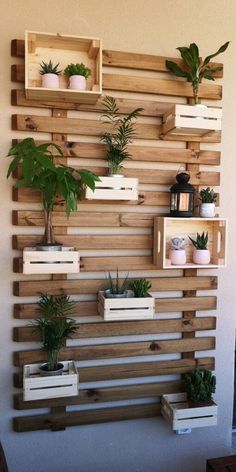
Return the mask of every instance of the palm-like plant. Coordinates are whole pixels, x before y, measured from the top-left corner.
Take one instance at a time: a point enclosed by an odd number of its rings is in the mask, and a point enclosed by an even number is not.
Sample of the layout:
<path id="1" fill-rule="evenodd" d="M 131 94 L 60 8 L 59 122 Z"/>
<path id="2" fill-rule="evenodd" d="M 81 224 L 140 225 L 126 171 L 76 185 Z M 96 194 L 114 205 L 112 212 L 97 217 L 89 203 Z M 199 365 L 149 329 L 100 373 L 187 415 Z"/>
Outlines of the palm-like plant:
<path id="1" fill-rule="evenodd" d="M 196 104 L 199 102 L 198 95 L 199 84 L 201 83 L 203 78 L 214 81 L 214 74 L 218 71 L 222 70 L 222 66 L 215 67 L 211 67 L 209 64 L 212 59 L 218 55 L 226 50 L 229 44 L 229 40 L 219 48 L 216 53 L 214 53 L 208 56 L 203 60 L 200 58 L 198 46 L 194 43 L 191 43 L 189 47 L 178 47 L 178 49 L 184 62 L 184 68 L 181 68 L 179 65 L 172 61 L 166 60 L 166 66 L 175 76 L 180 77 L 186 78 L 188 82 L 192 83 L 194 102 Z"/>
<path id="2" fill-rule="evenodd" d="M 20 163 L 22 166 L 22 175 L 18 180 L 16 184 L 16 188 L 30 187 L 41 191 L 43 208 L 45 212 L 45 231 L 42 244 L 49 245 L 55 244 L 55 239 L 52 224 L 52 213 L 58 194 L 60 194 L 66 205 L 66 212 L 68 218 L 71 211 L 77 211 L 77 200 L 82 200 L 84 189 L 86 185 L 94 190 L 95 186 L 95 182 L 101 180 L 96 175 L 87 170 L 77 170 L 72 167 L 54 163 L 54 158 L 53 151 L 57 152 L 57 157 L 63 155 L 61 148 L 57 145 L 53 143 L 46 143 L 37 146 L 33 138 L 26 138 L 11 148 L 7 154 L 13 158 L 8 170 L 7 177 L 13 174 Z"/>
<path id="3" fill-rule="evenodd" d="M 119 113 L 119 109 L 116 102 L 115 98 L 110 96 L 105 96 L 102 103 L 103 107 L 102 110 L 102 117 L 112 125 L 111 131 L 101 133 L 101 141 L 108 146 L 108 164 L 111 174 L 116 174 L 122 167 L 122 162 L 126 159 L 130 159 L 131 155 L 127 148 L 128 144 L 132 143 L 132 138 L 135 136 L 134 121 L 140 114 L 143 109 L 141 108 L 137 108 L 130 113 L 121 118 Z"/>

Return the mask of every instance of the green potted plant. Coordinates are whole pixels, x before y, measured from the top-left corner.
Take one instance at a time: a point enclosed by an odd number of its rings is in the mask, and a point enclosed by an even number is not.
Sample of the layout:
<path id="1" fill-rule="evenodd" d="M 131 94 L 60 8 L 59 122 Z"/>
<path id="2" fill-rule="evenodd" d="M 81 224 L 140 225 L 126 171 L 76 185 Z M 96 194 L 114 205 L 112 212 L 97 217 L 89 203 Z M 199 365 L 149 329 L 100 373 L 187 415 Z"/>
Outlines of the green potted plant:
<path id="1" fill-rule="evenodd" d="M 210 262 L 210 252 L 207 246 L 208 246 L 208 232 L 204 233 L 200 234 L 198 232 L 195 240 L 188 236 L 194 247 L 193 256 L 193 261 L 194 263 L 202 265 L 211 263 Z"/>
<path id="2" fill-rule="evenodd" d="M 58 70 L 59 64 L 60 63 L 58 63 L 54 65 L 52 61 L 50 59 L 48 63 L 47 63 L 43 61 L 40 65 L 41 68 L 39 72 L 42 76 L 42 87 L 47 88 L 59 88 L 59 75 L 61 74 L 62 70 Z"/>
<path id="3" fill-rule="evenodd" d="M 63 155 L 61 148 L 57 145 L 53 143 L 46 143 L 37 146 L 33 138 L 27 138 L 12 147 L 7 154 L 13 158 L 8 170 L 7 177 L 14 174 L 18 165 L 22 164 L 22 174 L 16 183 L 16 188 L 30 187 L 41 191 L 42 203 L 45 215 L 45 230 L 39 250 L 42 250 L 42 246 L 46 250 L 58 246 L 55 240 L 52 224 L 52 213 L 57 199 L 57 195 L 60 194 L 66 206 L 66 213 L 68 218 L 71 211 L 77 211 L 77 200 L 81 200 L 83 196 L 85 185 L 94 190 L 95 186 L 95 182 L 100 178 L 88 170 L 77 170 L 72 167 L 59 164 L 57 165 L 54 161 L 53 150 L 59 157 Z"/>
<path id="4" fill-rule="evenodd" d="M 182 265 L 186 264 L 186 259 L 185 242 L 185 238 L 184 238 L 176 236 L 171 238 L 170 242 L 170 246 L 169 257 L 172 265 Z"/>
<path id="5" fill-rule="evenodd" d="M 151 288 L 151 282 L 145 279 L 146 278 L 142 278 L 140 279 L 136 279 L 131 282 L 130 287 L 130 288 L 133 292 L 135 297 L 138 298 L 144 298 L 150 296 L 148 293 L 148 292 Z"/>
<path id="6" fill-rule="evenodd" d="M 187 398 L 190 406 L 198 406 L 202 405 L 206 406 L 212 404 L 213 400 L 212 396 L 215 392 L 216 384 L 216 378 L 209 369 L 202 370 L 204 371 L 197 370 L 185 375 L 185 389 L 187 394 Z"/>
<path id="7" fill-rule="evenodd" d="M 110 130 L 102 133 L 101 136 L 101 142 L 107 144 L 107 157 L 108 161 L 109 175 L 114 176 L 118 175 L 120 178 L 120 171 L 124 160 L 131 159 L 131 154 L 126 147 L 132 142 L 132 139 L 135 135 L 135 120 L 140 114 L 143 109 L 141 108 L 137 108 L 127 115 L 120 117 L 119 110 L 115 98 L 110 96 L 105 96 L 102 102 L 103 107 L 101 111 L 106 123 L 110 123 Z"/>
<path id="8" fill-rule="evenodd" d="M 104 290 L 104 294 L 105 298 L 127 298 L 128 296 L 128 289 L 127 291 L 128 283 L 128 273 L 126 276 L 122 281 L 121 279 L 120 281 L 118 268 L 117 267 L 116 275 L 117 276 L 113 279 L 109 271 L 107 276 L 106 276 L 108 284 L 108 287 Z"/>
<path id="9" fill-rule="evenodd" d="M 199 196 L 201 202 L 200 207 L 200 217 L 206 218 L 210 218 L 215 216 L 215 204 L 217 197 L 217 195 L 212 188 L 211 190 L 209 186 L 205 189 L 201 189 Z"/>
<path id="10" fill-rule="evenodd" d="M 217 52 L 207 56 L 205 59 L 201 59 L 198 46 L 194 43 L 191 43 L 189 47 L 178 47 L 177 49 L 180 53 L 183 60 L 183 67 L 181 67 L 176 63 L 167 59 L 166 66 L 175 76 L 180 77 L 186 78 L 188 82 L 191 82 L 193 91 L 194 104 L 199 104 L 198 90 L 199 92 L 199 85 L 202 81 L 202 79 L 213 80 L 214 82 L 214 73 L 222 69 L 221 65 L 217 67 L 211 67 L 210 62 L 213 58 L 222 53 L 228 48 L 229 40 L 217 50 Z"/>
<path id="11" fill-rule="evenodd" d="M 39 369 L 42 375 L 57 375 L 62 373 L 63 369 L 63 363 L 59 362 L 58 360 L 60 352 L 66 345 L 66 340 L 71 338 L 78 328 L 74 319 L 69 317 L 75 312 L 75 302 L 71 301 L 69 296 L 63 296 L 57 297 L 52 295 L 42 294 L 41 293 L 39 302 L 37 303 L 41 317 L 31 323 L 35 330 L 39 334 L 42 341 L 42 349 L 46 354 L 47 358 L 47 362 L 41 365 Z"/>
<path id="12" fill-rule="evenodd" d="M 69 79 L 69 84 L 68 88 L 72 89 L 81 90 L 86 90 L 86 82 L 87 78 L 91 75 L 91 69 L 87 67 L 82 63 L 77 63 L 75 64 L 71 63 L 64 69 L 64 73 Z"/>

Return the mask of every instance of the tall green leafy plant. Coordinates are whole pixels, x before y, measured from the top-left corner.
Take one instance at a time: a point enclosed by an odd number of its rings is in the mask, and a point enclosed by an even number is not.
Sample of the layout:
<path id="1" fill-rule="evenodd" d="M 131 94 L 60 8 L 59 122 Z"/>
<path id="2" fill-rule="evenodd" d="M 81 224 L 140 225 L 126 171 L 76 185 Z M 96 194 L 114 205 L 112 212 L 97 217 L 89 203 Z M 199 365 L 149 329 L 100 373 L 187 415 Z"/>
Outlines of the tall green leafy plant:
<path id="1" fill-rule="evenodd" d="M 180 77 L 186 78 L 189 83 L 190 81 L 192 85 L 194 102 L 196 105 L 199 101 L 198 92 L 199 88 L 199 84 L 201 83 L 203 78 L 214 81 L 214 74 L 218 71 L 222 70 L 222 66 L 212 67 L 210 64 L 210 62 L 213 58 L 222 53 L 228 48 L 229 40 L 217 50 L 217 52 L 210 55 L 203 59 L 200 58 L 198 46 L 194 43 L 191 43 L 189 47 L 178 47 L 177 49 L 180 53 L 184 63 L 184 67 L 180 67 L 177 63 L 167 60 L 166 62 L 166 66 L 175 76 Z"/>
<path id="2" fill-rule="evenodd" d="M 42 203 L 45 214 L 45 232 L 42 240 L 42 244 L 49 245 L 55 244 L 55 238 L 52 225 L 52 213 L 58 194 L 60 194 L 65 202 L 66 208 L 66 213 L 68 218 L 72 211 L 77 211 L 77 200 L 82 200 L 85 186 L 89 186 L 93 191 L 95 187 L 95 182 L 101 180 L 96 175 L 87 170 L 77 170 L 72 167 L 54 163 L 55 152 L 57 157 L 63 155 L 61 148 L 57 144 L 51 143 L 46 143 L 37 146 L 33 138 L 27 138 L 10 148 L 8 155 L 13 158 L 8 170 L 7 177 L 14 174 L 19 164 L 22 166 L 22 174 L 16 183 L 16 188 L 29 187 L 41 191 Z"/>

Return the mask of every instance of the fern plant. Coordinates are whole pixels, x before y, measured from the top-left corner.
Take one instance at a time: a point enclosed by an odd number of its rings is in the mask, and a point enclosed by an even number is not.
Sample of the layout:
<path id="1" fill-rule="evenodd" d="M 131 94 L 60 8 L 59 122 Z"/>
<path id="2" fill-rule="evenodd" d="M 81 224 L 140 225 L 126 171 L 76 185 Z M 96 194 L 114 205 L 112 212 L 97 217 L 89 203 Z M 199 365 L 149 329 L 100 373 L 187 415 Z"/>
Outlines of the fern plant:
<path id="1" fill-rule="evenodd" d="M 149 281 L 144 278 L 140 278 L 142 279 L 137 279 L 132 281 L 130 285 L 131 290 L 134 292 L 134 296 L 138 298 L 143 298 L 146 296 L 147 296 L 148 291 L 151 289 L 151 285 L 150 281 Z"/>
<path id="2" fill-rule="evenodd" d="M 192 239 L 190 236 L 188 236 L 194 247 L 198 250 L 205 250 L 207 249 L 208 239 L 208 233 L 207 231 L 205 235 L 204 231 L 202 234 L 197 233 L 197 235 L 196 240 Z"/>
<path id="3" fill-rule="evenodd" d="M 199 194 L 199 197 L 202 203 L 212 203 L 216 202 L 217 196 L 217 195 L 212 188 L 211 190 L 210 187 L 205 188 L 207 189 L 202 189 Z"/>
<path id="4" fill-rule="evenodd" d="M 77 64 L 70 63 L 64 70 L 64 74 L 69 77 L 76 75 L 84 76 L 86 80 L 91 74 L 91 69 L 87 67 L 82 63 L 75 63 Z"/>
<path id="5" fill-rule="evenodd" d="M 188 400 L 194 403 L 208 403 L 212 401 L 212 394 L 215 393 L 216 383 L 216 378 L 210 370 L 206 369 L 202 371 L 196 370 L 190 373 L 185 375 L 185 388 L 187 395 Z"/>
<path id="6" fill-rule="evenodd" d="M 127 148 L 128 144 L 132 143 L 132 139 L 135 135 L 135 130 L 134 121 L 140 114 L 143 109 L 138 107 L 129 114 L 122 117 L 120 116 L 118 107 L 115 98 L 109 96 L 105 96 L 102 103 L 103 107 L 101 111 L 102 112 L 102 116 L 111 126 L 111 131 L 103 132 L 101 135 L 101 142 L 105 143 L 109 149 L 107 154 L 109 170 L 111 174 L 115 174 L 119 172 L 122 167 L 122 164 L 125 159 L 130 159 L 131 155 Z"/>
<path id="7" fill-rule="evenodd" d="M 63 70 L 58 70 L 59 64 L 58 62 L 55 66 L 51 60 L 47 63 L 46 64 L 43 60 L 41 64 L 40 63 L 41 70 L 38 72 L 42 75 L 51 73 L 50 74 L 60 75 L 62 71 Z"/>

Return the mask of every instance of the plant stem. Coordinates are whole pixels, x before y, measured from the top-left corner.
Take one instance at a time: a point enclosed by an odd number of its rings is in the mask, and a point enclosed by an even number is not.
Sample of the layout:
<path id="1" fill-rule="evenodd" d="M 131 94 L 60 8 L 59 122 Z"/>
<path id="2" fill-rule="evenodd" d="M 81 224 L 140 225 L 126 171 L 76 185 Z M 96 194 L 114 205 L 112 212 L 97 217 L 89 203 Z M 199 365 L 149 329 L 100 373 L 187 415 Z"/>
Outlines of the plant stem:
<path id="1" fill-rule="evenodd" d="M 42 241 L 43 244 L 49 244 L 53 245 L 56 244 L 54 233 L 52 225 L 52 211 L 50 210 L 45 210 L 45 230 L 44 235 Z"/>
<path id="2" fill-rule="evenodd" d="M 192 86 L 193 87 L 193 91 L 194 103 L 197 104 L 199 103 L 198 92 L 198 83 L 193 83 Z"/>

